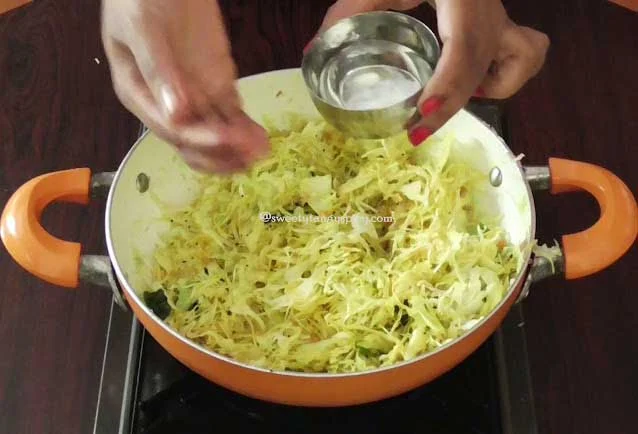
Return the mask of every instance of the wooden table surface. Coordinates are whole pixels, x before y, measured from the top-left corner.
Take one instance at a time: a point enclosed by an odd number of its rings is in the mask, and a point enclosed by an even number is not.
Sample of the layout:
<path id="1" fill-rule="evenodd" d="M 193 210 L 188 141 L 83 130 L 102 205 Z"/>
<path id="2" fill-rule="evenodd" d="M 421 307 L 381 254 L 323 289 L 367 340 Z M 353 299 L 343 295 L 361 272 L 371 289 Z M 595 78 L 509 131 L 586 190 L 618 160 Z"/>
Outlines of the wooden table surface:
<path id="1" fill-rule="evenodd" d="M 12 192 L 27 180 L 48 171 L 87 166 L 96 171 L 115 170 L 138 132 L 138 121 L 116 101 L 99 36 L 99 1 L 42 0 L 0 16 L 0 204 L 2 208 Z M 546 31 L 553 43 L 543 72 L 505 105 L 513 152 L 524 153 L 529 164 L 543 164 L 551 156 L 584 160 L 605 166 L 622 178 L 638 196 L 638 15 L 606 2 L 578 0 L 506 1 L 511 16 L 519 22 Z M 638 408 L 638 372 L 634 358 L 638 353 L 638 248 L 634 247 L 621 261 L 598 275 L 578 281 L 555 280 L 536 285 L 525 305 L 527 331 L 537 412 L 541 433 L 620 434 L 636 432 L 635 413 Z M 102 289 L 85 286 L 75 290 L 64 290 L 39 281 L 18 267 L 3 248 L 0 258 L 0 433 L 89 433 L 92 429 L 110 296 Z M 301 50 L 318 26 L 330 1 L 290 0 L 222 1 L 241 76 L 300 65 Z M 44 212 L 44 225 L 56 236 L 82 242 L 86 253 L 105 253 L 103 226 L 104 203 L 96 202 L 87 207 L 54 205 Z M 557 198 L 540 195 L 537 200 L 539 237 L 545 241 L 588 227 L 597 218 L 598 209 L 591 198 L 579 194 Z M 434 16 L 426 7 L 413 13 L 435 27 Z"/>

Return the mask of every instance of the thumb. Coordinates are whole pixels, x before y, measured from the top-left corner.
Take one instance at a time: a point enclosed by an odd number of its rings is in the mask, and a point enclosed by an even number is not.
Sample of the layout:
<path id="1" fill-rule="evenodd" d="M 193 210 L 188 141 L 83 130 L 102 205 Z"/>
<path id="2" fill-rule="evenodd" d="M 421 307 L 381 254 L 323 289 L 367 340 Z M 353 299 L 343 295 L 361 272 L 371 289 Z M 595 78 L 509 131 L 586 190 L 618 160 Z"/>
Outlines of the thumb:
<path id="1" fill-rule="evenodd" d="M 403 11 L 415 8 L 425 0 L 338 0 L 329 8 L 319 29 L 316 35 L 321 33 L 336 23 L 341 20 L 357 14 L 368 12 L 392 9 Z M 316 36 L 315 35 L 302 51 L 305 53 L 309 50 Z"/>
<path id="2" fill-rule="evenodd" d="M 356 14 L 382 9 L 382 1 L 350 0 L 338 0 L 330 7 L 328 9 L 320 27 L 317 32 L 304 48 L 303 53 L 307 53 L 311 47 L 317 35 L 329 28 L 337 22 L 341 20 Z"/>
<path id="3" fill-rule="evenodd" d="M 430 80 L 427 84 L 419 100 L 419 112 L 421 117 L 409 130 L 408 134 L 412 145 L 417 146 L 425 140 L 448 121 L 453 116 L 464 107 L 482 81 L 489 67 L 489 58 L 475 55 L 476 51 L 472 49 L 472 45 L 460 38 L 444 41 L 441 57 Z"/>
<path id="4" fill-rule="evenodd" d="M 482 91 L 491 98 L 505 99 L 511 96 L 524 86 L 526 82 L 538 73 L 543 66 L 550 42 L 548 36 L 531 28 L 520 26 L 511 26 L 505 31 L 502 46 L 496 60 L 494 71 L 487 75 L 481 85 Z"/>
<path id="5" fill-rule="evenodd" d="M 138 37 L 131 41 L 130 47 L 142 77 L 162 114 L 172 125 L 181 125 L 195 120 L 197 116 L 196 109 L 193 104 L 184 72 L 179 64 L 178 57 L 174 55 L 166 35 L 162 34 L 159 28 L 148 23 L 143 23 L 142 27 L 145 37 Z"/>
<path id="6" fill-rule="evenodd" d="M 337 0 L 328 10 L 318 32 L 319 33 L 328 28 L 340 20 L 357 14 L 381 9 L 385 6 L 382 1 L 350 0 Z"/>

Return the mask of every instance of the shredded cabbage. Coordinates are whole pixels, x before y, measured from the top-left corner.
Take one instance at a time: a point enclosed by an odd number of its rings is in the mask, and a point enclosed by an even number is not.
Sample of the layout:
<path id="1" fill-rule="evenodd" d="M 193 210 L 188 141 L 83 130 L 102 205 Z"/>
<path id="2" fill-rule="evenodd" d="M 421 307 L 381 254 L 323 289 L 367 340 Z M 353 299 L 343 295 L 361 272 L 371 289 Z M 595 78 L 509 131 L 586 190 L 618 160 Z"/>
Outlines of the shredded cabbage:
<path id="1" fill-rule="evenodd" d="M 358 372 L 395 364 L 429 352 L 462 335 L 492 311 L 503 298 L 523 262 L 522 248 L 510 244 L 497 216 L 487 218 L 476 214 L 474 202 L 481 189 L 488 188 L 487 175 L 451 158 L 455 137 L 433 138 L 413 149 L 404 135 L 378 141 L 347 139 L 323 122 L 297 120 L 284 129 L 269 128 L 274 153 L 245 173 L 228 177 L 206 176 L 201 179 L 203 194 L 188 208 L 165 215 L 171 224 L 152 260 L 153 286 L 146 293 L 163 295 L 166 322 L 181 334 L 218 353 L 249 364 L 273 370 L 340 373 Z M 265 212 L 286 218 L 299 217 L 298 222 L 261 222 L 258 215 Z M 364 217 L 349 221 L 324 219 L 304 223 L 303 216 Z M 392 221 L 372 222 L 364 216 L 392 217 Z"/>

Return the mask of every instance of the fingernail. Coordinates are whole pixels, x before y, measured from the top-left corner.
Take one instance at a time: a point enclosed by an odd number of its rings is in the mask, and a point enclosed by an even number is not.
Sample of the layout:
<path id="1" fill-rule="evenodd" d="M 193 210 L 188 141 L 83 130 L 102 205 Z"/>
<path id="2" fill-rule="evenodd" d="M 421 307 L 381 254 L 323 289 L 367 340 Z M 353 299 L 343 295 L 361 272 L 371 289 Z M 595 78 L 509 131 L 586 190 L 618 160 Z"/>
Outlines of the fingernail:
<path id="1" fill-rule="evenodd" d="M 418 146 L 429 137 L 432 135 L 432 131 L 427 128 L 422 126 L 418 126 L 408 133 L 409 139 L 413 146 Z"/>
<path id="2" fill-rule="evenodd" d="M 220 138 L 218 133 L 205 126 L 193 126 L 183 130 L 181 135 L 184 141 L 188 143 L 190 147 L 204 149 L 216 146 L 220 143 Z"/>
<path id="3" fill-rule="evenodd" d="M 208 161 L 207 161 L 200 155 L 183 152 L 181 152 L 183 160 L 191 169 L 201 173 L 210 173 L 214 172 L 210 166 Z"/>
<path id="4" fill-rule="evenodd" d="M 479 86 L 476 90 L 473 96 L 476 97 L 480 98 L 485 97 L 485 93 L 482 87 Z"/>
<path id="5" fill-rule="evenodd" d="M 440 109 L 442 105 L 442 100 L 438 97 L 429 97 L 421 106 L 421 113 L 422 117 L 426 117 L 434 113 Z"/>
<path id="6" fill-rule="evenodd" d="M 163 85 L 160 89 L 160 95 L 162 103 L 166 112 L 171 115 L 174 113 L 176 105 L 176 100 L 175 95 L 171 88 L 167 85 Z"/>

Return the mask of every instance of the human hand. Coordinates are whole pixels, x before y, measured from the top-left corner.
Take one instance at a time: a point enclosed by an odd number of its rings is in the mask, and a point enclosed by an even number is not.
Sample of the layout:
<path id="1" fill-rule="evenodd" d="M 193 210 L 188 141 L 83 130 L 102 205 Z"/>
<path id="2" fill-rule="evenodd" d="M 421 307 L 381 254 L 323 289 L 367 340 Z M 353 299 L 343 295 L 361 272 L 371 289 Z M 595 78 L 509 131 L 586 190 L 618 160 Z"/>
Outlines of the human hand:
<path id="1" fill-rule="evenodd" d="M 520 26 L 510 20 L 500 0 L 432 0 L 436 5 L 439 35 L 443 44 L 441 56 L 431 79 L 427 83 L 418 103 L 421 118 L 408 132 L 410 140 L 416 147 L 443 125 L 468 102 L 473 95 L 498 99 L 508 98 L 514 94 L 542 68 L 550 42 L 546 35 L 528 27 Z M 425 1 L 419 0 L 338 0 L 328 11 L 319 31 L 326 29 L 340 20 L 358 13 L 389 9 L 404 11 L 414 8 Z"/>
<path id="2" fill-rule="evenodd" d="M 235 87 L 236 73 L 220 10 L 216 1 L 198 0 L 103 0 L 102 21 L 102 37 L 111 72 L 114 88 L 122 104 L 159 136 L 176 147 L 190 166 L 205 172 L 228 173 L 244 169 L 253 161 L 269 151 L 269 144 L 266 132 L 243 112 L 239 95 Z"/>

